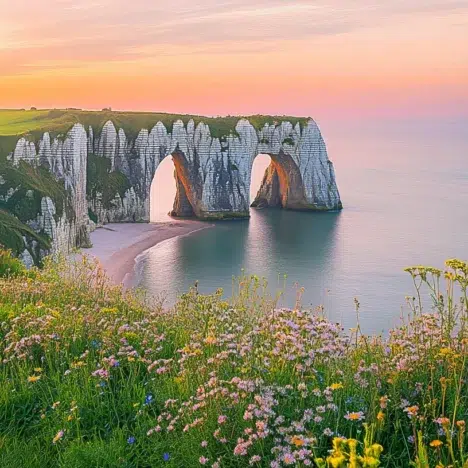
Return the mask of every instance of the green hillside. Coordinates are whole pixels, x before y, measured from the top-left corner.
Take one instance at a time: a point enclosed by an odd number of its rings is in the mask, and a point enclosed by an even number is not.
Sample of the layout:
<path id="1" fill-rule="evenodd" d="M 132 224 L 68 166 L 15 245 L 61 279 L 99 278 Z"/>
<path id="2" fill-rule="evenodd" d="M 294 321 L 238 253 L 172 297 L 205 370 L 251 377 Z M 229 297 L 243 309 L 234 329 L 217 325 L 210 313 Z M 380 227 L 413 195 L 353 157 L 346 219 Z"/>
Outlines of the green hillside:
<path id="1" fill-rule="evenodd" d="M 53 134 L 60 134 L 65 133 L 76 123 L 81 123 L 86 127 L 91 126 L 95 132 L 99 133 L 105 123 L 110 120 L 118 127 L 124 129 L 128 137 L 135 137 L 142 128 L 150 129 L 160 120 L 170 132 L 174 122 L 180 119 L 186 124 L 192 118 L 196 124 L 203 121 L 210 126 L 212 136 L 221 137 L 234 132 L 237 123 L 243 116 L 208 117 L 193 115 L 162 113 L 136 112 L 127 112 L 103 110 L 104 111 L 66 110 L 55 109 L 53 110 L 0 110 L 0 138 L 24 135 L 39 136 L 47 131 Z M 254 115 L 245 117 L 258 129 L 262 128 L 266 123 L 279 123 L 283 121 L 305 124 L 309 119 L 304 117 Z"/>

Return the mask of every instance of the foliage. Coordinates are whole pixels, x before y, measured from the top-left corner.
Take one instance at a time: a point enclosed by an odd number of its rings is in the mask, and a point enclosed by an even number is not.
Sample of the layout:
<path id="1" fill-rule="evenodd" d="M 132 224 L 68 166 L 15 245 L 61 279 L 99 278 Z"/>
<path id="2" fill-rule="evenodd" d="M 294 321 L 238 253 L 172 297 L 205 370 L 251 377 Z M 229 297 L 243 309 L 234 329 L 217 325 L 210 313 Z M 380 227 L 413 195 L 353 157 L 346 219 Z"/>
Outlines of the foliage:
<path id="1" fill-rule="evenodd" d="M 37 254 L 24 240 L 25 237 L 31 241 L 36 241 L 38 249 L 46 250 L 50 249 L 50 242 L 48 238 L 45 234 L 40 234 L 36 232 L 30 227 L 11 214 L 1 209 L 0 210 L 0 246 L 9 249 L 18 255 L 26 249 L 28 249 L 30 253 L 37 263 L 39 263 L 39 259 Z"/>
<path id="2" fill-rule="evenodd" d="M 69 213 L 71 219 L 74 215 L 70 200 L 62 182 L 57 180 L 45 167 L 33 165 L 21 160 L 18 165 L 14 166 L 8 162 L 0 163 L 0 175 L 4 178 L 4 183 L 0 185 L 0 208 L 8 211 L 16 216 L 23 222 L 34 220 L 41 211 L 41 198 L 48 197 L 52 199 L 56 207 L 56 218 L 62 217 L 64 206 Z M 1 201 L 2 197 L 6 198 L 6 201 Z M 10 191 L 14 193 L 9 196 Z"/>
<path id="3" fill-rule="evenodd" d="M 88 215 L 91 221 L 95 222 L 93 223 L 98 223 L 98 219 L 96 214 L 94 213 L 92 209 L 88 208 Z"/>
<path id="4" fill-rule="evenodd" d="M 12 255 L 11 251 L 0 248 L 0 277 L 14 277 L 24 275 L 26 271 L 23 263 Z"/>
<path id="5" fill-rule="evenodd" d="M 99 192 L 102 196 L 102 203 L 105 208 L 110 208 L 112 200 L 119 194 L 123 198 L 126 191 L 130 188 L 130 184 L 126 176 L 119 171 L 111 171 L 111 163 L 109 159 L 92 154 L 88 154 L 87 175 L 87 195 L 94 200 Z"/>
<path id="6" fill-rule="evenodd" d="M 48 197 L 53 201 L 56 209 L 55 218 L 61 217 L 65 208 L 69 220 L 73 219 L 75 215 L 68 192 L 65 190 L 63 182 L 56 180 L 52 174 L 45 167 L 32 165 L 22 160 L 16 167 L 6 160 L 0 160 L 0 245 L 10 249 L 18 255 L 27 249 L 33 258 L 36 264 L 40 263 L 40 250 L 50 250 L 50 243 L 48 237 L 45 233 L 38 233 L 27 224 L 36 220 L 41 211 L 42 199 Z"/>
<path id="7" fill-rule="evenodd" d="M 333 448 L 330 455 L 326 459 L 320 458 L 315 459 L 318 468 L 326 468 L 329 466 L 339 468 L 344 468 L 348 467 L 357 468 L 374 468 L 380 466 L 380 458 L 384 448 L 381 445 L 373 443 L 373 433 L 375 426 L 373 425 L 370 427 L 364 424 L 366 435 L 363 446 L 363 452 L 361 456 L 359 453 L 359 441 L 355 439 L 348 439 L 341 437 L 335 437 L 333 440 Z"/>
<path id="8" fill-rule="evenodd" d="M 0 466 L 57 466 L 188 467 L 204 465 L 215 467 L 314 466 L 339 467 L 375 466 L 390 467 L 464 467 L 467 461 L 465 424 L 468 417 L 468 395 L 466 391 L 468 344 L 466 288 L 468 267 L 464 262 L 449 260 L 447 272 L 421 267 L 408 269 L 416 284 L 416 298 L 408 298 L 409 316 L 386 337 L 362 335 L 359 325 L 348 334 L 317 311 L 303 310 L 298 303 L 293 310 L 275 308 L 276 300 L 267 294 L 267 285 L 256 277 L 240 277 L 234 296 L 227 301 L 220 291 L 206 297 L 193 288 L 169 311 L 140 293 L 109 285 L 98 265 L 83 257 L 75 263 L 46 261 L 46 267 L 30 277 L 0 278 Z M 434 312 L 423 312 L 419 300 L 425 286 L 434 297 Z M 445 280 L 447 288 L 444 294 L 438 281 Z M 460 291 L 460 301 L 455 301 L 454 290 Z"/>
<path id="9" fill-rule="evenodd" d="M 142 128 L 151 129 L 158 122 L 162 122 L 168 131 L 172 131 L 173 123 L 178 120 L 182 120 L 186 126 L 189 120 L 193 119 L 196 125 L 203 122 L 209 125 L 212 136 L 218 138 L 232 134 L 236 134 L 236 125 L 242 117 L 238 116 L 214 117 L 160 113 L 136 112 L 120 112 L 107 110 L 99 111 L 65 110 L 56 109 L 52 110 L 27 111 L 21 110 L 0 110 L 0 144 L 3 137 L 14 135 L 29 135 L 37 139 L 46 131 L 54 135 L 64 134 L 76 123 L 81 123 L 86 127 L 92 127 L 95 134 L 99 134 L 104 124 L 110 119 L 118 128 L 123 128 L 128 138 L 134 138 Z M 278 124 L 284 121 L 288 121 L 295 125 L 299 123 L 304 126 L 309 119 L 289 116 L 272 116 L 254 115 L 246 117 L 256 129 L 261 129 L 266 124 Z M 12 151 L 11 145 L 8 151 Z"/>

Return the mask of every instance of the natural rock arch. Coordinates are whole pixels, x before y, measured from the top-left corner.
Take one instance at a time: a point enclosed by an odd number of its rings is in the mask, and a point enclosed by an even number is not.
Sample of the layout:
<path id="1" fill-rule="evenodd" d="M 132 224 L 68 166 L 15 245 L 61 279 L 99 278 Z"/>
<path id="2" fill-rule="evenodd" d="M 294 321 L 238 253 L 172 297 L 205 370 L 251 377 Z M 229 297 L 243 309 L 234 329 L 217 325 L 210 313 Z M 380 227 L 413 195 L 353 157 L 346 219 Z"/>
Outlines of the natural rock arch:
<path id="1" fill-rule="evenodd" d="M 262 208 L 269 207 L 279 207 L 289 209 L 303 210 L 307 208 L 307 201 L 305 195 L 304 185 L 299 168 L 290 155 L 281 152 L 277 155 L 271 154 L 268 155 L 271 159 L 270 165 L 266 170 L 259 190 L 250 206 L 255 207 Z"/>
<path id="2" fill-rule="evenodd" d="M 177 193 L 173 213 L 177 216 L 186 216 L 190 214 L 189 204 L 195 216 L 204 219 L 222 219 L 249 216 L 251 171 L 255 157 L 260 153 L 268 154 L 273 161 L 267 171 L 261 188 L 253 206 L 280 206 L 287 209 L 308 210 L 329 210 L 341 208 L 341 202 L 336 184 L 333 166 L 328 158 L 324 142 L 316 124 L 311 119 L 303 129 L 298 123 L 294 128 L 290 122 L 284 122 L 280 125 L 266 125 L 258 131 L 245 119 L 241 119 L 236 127 L 237 135 L 229 135 L 223 138 L 213 138 L 207 125 L 201 123 L 195 128 L 193 120 L 188 122 L 186 129 L 181 120 L 175 123 L 172 135 L 166 132 L 163 126 L 142 137 L 143 154 L 148 158 L 147 167 L 154 168 L 148 175 L 151 182 L 158 164 L 166 157 L 172 155 L 176 169 Z M 149 212 L 142 217 L 148 219 Z"/>

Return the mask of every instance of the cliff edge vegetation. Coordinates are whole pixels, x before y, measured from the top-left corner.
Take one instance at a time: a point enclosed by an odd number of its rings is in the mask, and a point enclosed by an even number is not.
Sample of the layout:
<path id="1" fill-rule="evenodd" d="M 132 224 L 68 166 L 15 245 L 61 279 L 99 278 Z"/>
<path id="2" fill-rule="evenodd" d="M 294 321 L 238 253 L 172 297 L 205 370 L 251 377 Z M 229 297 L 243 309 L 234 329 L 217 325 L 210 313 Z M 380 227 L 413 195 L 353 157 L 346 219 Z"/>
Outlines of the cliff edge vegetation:
<path id="1" fill-rule="evenodd" d="M 173 123 L 181 119 L 185 125 L 192 119 L 196 124 L 203 122 L 210 127 L 211 135 L 216 138 L 220 138 L 236 132 L 235 128 L 240 119 L 247 118 L 255 128 L 260 129 L 267 123 L 291 122 L 294 126 L 297 122 L 304 126 L 310 118 L 287 116 L 267 116 L 263 115 L 241 116 L 207 117 L 198 115 L 143 112 L 113 111 L 109 110 L 97 111 L 90 111 L 75 109 L 47 109 L 45 110 L 0 110 L 0 141 L 4 137 L 5 149 L 12 151 L 17 138 L 6 138 L 27 135 L 39 138 L 46 132 L 56 135 L 65 134 L 77 123 L 81 123 L 86 128 L 91 127 L 98 134 L 106 122 L 111 121 L 118 128 L 122 128 L 130 139 L 135 137 L 142 128 L 151 129 L 159 122 L 163 123 L 168 132 L 172 131 Z"/>
<path id="2" fill-rule="evenodd" d="M 103 272 L 86 258 L 73 265 L 47 260 L 45 268 L 28 271 L 5 251 L 0 254 L 0 465 L 6 467 L 189 467 L 366 467 L 441 467 L 466 468 L 468 460 L 466 424 L 468 418 L 467 367 L 468 349 L 467 307 L 468 263 L 448 260 L 446 271 L 423 267 L 408 268 L 416 287 L 415 298 L 408 298 L 408 317 L 385 337 L 362 335 L 359 325 L 348 333 L 317 311 L 304 310 L 298 303 L 294 309 L 278 309 L 277 298 L 268 295 L 266 285 L 257 277 L 240 277 L 237 293 L 227 300 L 220 291 L 204 297 L 194 287 L 169 311 L 138 292 L 125 292 L 108 284 Z M 434 297 L 433 311 L 423 311 L 421 296 L 426 293 Z"/>

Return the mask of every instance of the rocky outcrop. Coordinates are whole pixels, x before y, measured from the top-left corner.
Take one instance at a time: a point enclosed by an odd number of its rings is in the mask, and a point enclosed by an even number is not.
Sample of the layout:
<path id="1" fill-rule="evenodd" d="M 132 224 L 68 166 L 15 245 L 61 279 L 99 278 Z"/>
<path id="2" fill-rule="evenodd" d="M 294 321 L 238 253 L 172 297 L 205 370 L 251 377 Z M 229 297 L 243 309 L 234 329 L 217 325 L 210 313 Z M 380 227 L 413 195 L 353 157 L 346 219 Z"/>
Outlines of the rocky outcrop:
<path id="1" fill-rule="evenodd" d="M 75 247 L 89 245 L 89 228 L 88 205 L 86 193 L 87 151 L 87 135 L 82 125 L 76 124 L 67 134 L 63 140 L 58 138 L 51 139 L 49 134 L 45 133 L 37 146 L 23 137 L 17 142 L 15 150 L 11 157 L 13 164 L 17 165 L 23 160 L 34 165 L 41 165 L 47 167 L 58 179 L 62 180 L 69 195 L 71 205 L 58 208 L 50 197 L 42 198 L 40 209 L 36 219 L 32 219 L 27 223 L 37 232 L 47 234 L 51 241 L 52 253 L 66 253 Z M 25 252 L 23 256 L 29 260 L 30 255 Z"/>
<path id="2" fill-rule="evenodd" d="M 279 176 L 275 167 L 272 162 L 266 170 L 259 191 L 251 206 L 258 208 L 277 207 L 281 207 L 282 202 L 281 197 Z"/>
<path id="3" fill-rule="evenodd" d="M 149 221 L 150 205 L 150 188 L 156 169 L 163 159 L 172 155 L 174 161 L 177 184 L 177 193 L 173 214 L 179 216 L 194 215 L 202 219 L 221 219 L 248 216 L 250 203 L 249 193 L 252 167 L 255 157 L 261 153 L 270 155 L 272 159 L 254 206 L 279 206 L 289 209 L 314 210 L 336 210 L 342 207 L 332 164 L 328 158 L 324 141 L 316 124 L 312 119 L 303 125 L 287 122 L 267 124 L 258 130 L 246 119 L 240 119 L 234 131 L 220 138 L 212 136 L 209 126 L 202 122 L 197 125 L 191 119 L 186 126 L 180 119 L 174 122 L 170 133 L 161 121 L 149 129 L 141 129 L 133 139 L 109 120 L 98 135 L 92 128 L 85 129 L 82 124 L 77 124 L 62 138 L 52 137 L 46 132 L 37 145 L 23 137 L 19 140 L 11 157 L 13 165 L 24 159 L 31 163 L 46 166 L 59 179 L 63 180 L 72 200 L 73 213 L 64 213 L 58 220 L 53 200 L 43 199 L 40 216 L 32 223 L 51 237 L 55 251 L 67 251 L 72 247 L 87 242 L 87 233 L 93 223 Z M 94 180 L 92 188 L 89 177 L 105 177 L 105 183 Z"/>

